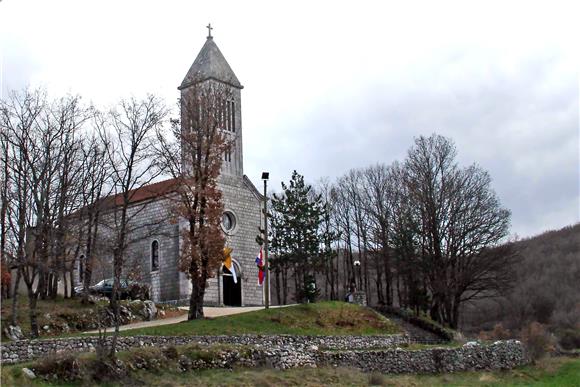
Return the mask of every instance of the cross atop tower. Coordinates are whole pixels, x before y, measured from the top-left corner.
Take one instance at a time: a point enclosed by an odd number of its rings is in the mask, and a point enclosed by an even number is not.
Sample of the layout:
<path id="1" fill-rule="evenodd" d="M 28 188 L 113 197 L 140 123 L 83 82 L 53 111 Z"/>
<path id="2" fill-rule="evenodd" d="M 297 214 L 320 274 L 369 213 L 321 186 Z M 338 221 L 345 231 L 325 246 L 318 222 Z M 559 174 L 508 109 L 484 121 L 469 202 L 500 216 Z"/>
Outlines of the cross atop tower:
<path id="1" fill-rule="evenodd" d="M 208 34 L 207 38 L 212 38 L 211 31 L 213 28 L 211 27 L 211 23 L 209 23 L 208 26 L 205 27 L 208 29 Z"/>

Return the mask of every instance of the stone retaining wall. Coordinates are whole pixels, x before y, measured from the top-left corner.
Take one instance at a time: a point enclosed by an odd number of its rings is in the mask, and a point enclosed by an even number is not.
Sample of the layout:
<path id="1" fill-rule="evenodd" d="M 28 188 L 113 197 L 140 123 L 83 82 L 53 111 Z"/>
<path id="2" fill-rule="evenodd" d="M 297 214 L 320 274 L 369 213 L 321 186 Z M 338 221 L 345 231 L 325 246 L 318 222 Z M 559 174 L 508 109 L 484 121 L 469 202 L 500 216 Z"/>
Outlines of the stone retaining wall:
<path id="1" fill-rule="evenodd" d="M 118 338 L 118 350 L 122 351 L 132 348 L 154 346 L 182 345 L 191 343 L 210 344 L 220 343 L 242 345 L 250 345 L 259 348 L 274 348 L 282 346 L 289 346 L 297 348 L 302 348 L 306 346 L 315 346 L 321 349 L 367 349 L 388 348 L 409 343 L 408 337 L 404 335 L 376 336 L 316 336 L 272 335 L 243 335 L 239 336 L 122 336 Z M 4 344 L 0 346 L 2 364 L 8 364 L 26 361 L 54 353 L 71 352 L 87 352 L 95 350 L 98 340 L 96 336 L 39 340 L 22 340 Z"/>
<path id="2" fill-rule="evenodd" d="M 192 359 L 182 355 L 171 361 L 176 361 L 178 368 L 184 371 L 197 369 L 245 367 L 269 367 L 279 369 L 302 367 L 336 366 L 357 368 L 367 372 L 396 373 L 437 373 L 479 370 L 488 370 L 509 369 L 530 363 L 522 342 L 513 340 L 496 342 L 489 345 L 469 343 L 457 348 L 432 348 L 417 350 L 406 350 L 398 347 L 389 349 L 371 349 L 377 345 L 389 344 L 384 336 L 380 338 L 344 337 L 268 336 L 174 337 L 163 337 L 142 336 L 138 337 L 121 337 L 119 344 L 120 349 L 143 346 L 154 346 L 159 347 L 197 342 L 203 346 L 218 343 L 249 345 L 249 347 L 220 348 L 213 356 Z M 38 341 L 28 348 L 24 342 L 12 343 L 9 349 L 13 352 L 18 349 L 18 359 L 4 354 L 8 346 L 4 346 L 2 356 L 6 363 L 21 361 L 34 356 L 33 348 L 46 354 L 61 346 L 66 353 L 94 348 L 96 338 L 72 339 L 46 340 L 41 345 Z M 130 368 L 149 368 L 147 361 L 138 358 L 136 364 L 124 364 Z M 331 345 L 338 347 L 358 347 L 358 350 L 324 350 Z M 405 336 L 399 336 L 397 340 L 404 340 Z"/>
<path id="3" fill-rule="evenodd" d="M 419 350 L 412 350 L 394 349 L 374 351 L 357 351 L 325 352 L 318 363 L 327 365 L 353 367 L 366 371 L 374 371 L 384 373 L 443 373 L 463 371 L 510 369 L 530 363 L 525 348 L 521 342 L 514 340 L 496 342 L 490 345 L 482 345 L 475 343 L 470 343 L 458 348 L 438 348 Z"/>

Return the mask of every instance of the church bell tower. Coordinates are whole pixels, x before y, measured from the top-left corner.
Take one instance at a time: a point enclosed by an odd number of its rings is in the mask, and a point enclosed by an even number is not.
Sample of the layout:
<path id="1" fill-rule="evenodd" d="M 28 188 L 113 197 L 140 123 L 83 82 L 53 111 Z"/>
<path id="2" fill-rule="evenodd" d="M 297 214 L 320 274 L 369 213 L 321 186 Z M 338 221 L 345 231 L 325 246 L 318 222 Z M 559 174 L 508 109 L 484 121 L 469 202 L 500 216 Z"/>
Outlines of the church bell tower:
<path id="1" fill-rule="evenodd" d="M 211 33 L 212 27 L 208 25 L 208 35 L 206 41 L 179 87 L 182 102 L 191 97 L 193 88 L 216 82 L 227 89 L 227 98 L 224 109 L 223 130 L 228 138 L 232 140 L 234 145 L 231 150 L 223 155 L 221 174 L 239 177 L 243 176 L 242 124 L 241 117 L 241 91 L 243 87 L 234 73 L 216 44 Z"/>

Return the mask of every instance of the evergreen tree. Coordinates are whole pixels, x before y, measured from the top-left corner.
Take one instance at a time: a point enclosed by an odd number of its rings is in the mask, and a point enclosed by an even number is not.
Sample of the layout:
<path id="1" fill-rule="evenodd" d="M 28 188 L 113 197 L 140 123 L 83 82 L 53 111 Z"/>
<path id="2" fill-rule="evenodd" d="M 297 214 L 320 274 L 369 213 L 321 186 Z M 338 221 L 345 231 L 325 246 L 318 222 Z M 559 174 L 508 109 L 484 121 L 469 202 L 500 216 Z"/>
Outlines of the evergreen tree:
<path id="1" fill-rule="evenodd" d="M 313 301 L 318 293 L 318 289 L 315 285 L 314 274 L 324 268 L 324 260 L 328 252 L 326 247 L 328 236 L 324 231 L 322 225 L 326 215 L 327 209 L 323 202 L 321 195 L 315 193 L 311 186 L 306 184 L 302 175 L 294 171 L 288 184 L 282 183 L 282 194 L 273 194 L 270 222 L 270 233 L 271 247 L 273 254 L 271 261 L 272 268 L 277 276 L 288 272 L 288 267 L 292 268 L 295 285 L 297 302 Z M 287 288 L 283 286 L 285 293 Z"/>

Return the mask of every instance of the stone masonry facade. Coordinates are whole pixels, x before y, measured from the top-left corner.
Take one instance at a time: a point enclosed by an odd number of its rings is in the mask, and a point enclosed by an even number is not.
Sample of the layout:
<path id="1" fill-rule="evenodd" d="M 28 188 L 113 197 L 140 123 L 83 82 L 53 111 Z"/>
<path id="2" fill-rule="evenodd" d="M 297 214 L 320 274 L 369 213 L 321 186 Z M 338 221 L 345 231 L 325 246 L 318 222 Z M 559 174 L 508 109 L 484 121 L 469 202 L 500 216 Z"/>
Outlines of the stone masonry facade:
<path id="1" fill-rule="evenodd" d="M 232 257 L 241 287 L 241 305 L 246 306 L 264 305 L 263 287 L 258 286 L 258 269 L 254 261 L 260 249 L 256 239 L 263 222 L 262 208 L 264 199 L 243 171 L 241 92 L 242 87 L 212 38 L 208 38 L 179 88 L 182 99 L 189 97 L 191 88 L 217 82 L 229 89 L 229 126 L 224 132 L 235 141 L 230 157 L 224 158 L 218 183 L 223 195 L 224 211 L 230 215 L 235 225 L 229 230 L 224 229 L 227 246 L 233 249 Z M 139 188 L 144 192 L 151 191 L 150 197 L 132 204 L 130 212 L 134 217 L 130 226 L 129 246 L 125 259 L 128 270 L 138 270 L 142 281 L 150 285 L 152 299 L 157 302 L 173 302 L 186 303 L 190 295 L 191 283 L 179 269 L 179 257 L 183 242 L 180 230 L 187 226 L 184 222 L 175 221 L 171 214 L 171 206 L 175 204 L 173 191 L 164 189 L 170 180 Z M 111 235 L 107 235 L 107 227 L 103 227 L 99 238 L 103 240 L 101 256 L 91 279 L 95 282 L 111 277 L 112 251 L 110 247 Z M 209 305 L 224 305 L 222 269 L 209 279 L 204 301 Z M 152 269 L 153 242 L 158 246 L 158 269 Z M 113 215 L 105 216 L 104 222 L 112 222 Z M 77 281 L 80 280 L 77 270 Z"/>
<path id="2" fill-rule="evenodd" d="M 226 245 L 232 249 L 232 259 L 236 265 L 238 279 L 241 283 L 242 306 L 263 305 L 263 288 L 258 285 L 258 268 L 254 262 L 260 247 L 255 240 L 263 221 L 261 207 L 263 203 L 259 194 L 246 177 L 241 177 L 223 174 L 220 178 L 219 186 L 223 194 L 225 211 L 232 213 L 236 220 L 235 226 L 231 232 L 226 232 Z M 217 305 L 223 304 L 223 298 L 221 292 L 223 288 L 223 277 L 219 275 L 209 280 L 205 298 L 206 304 Z"/>

